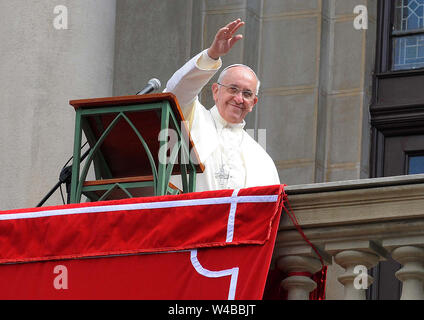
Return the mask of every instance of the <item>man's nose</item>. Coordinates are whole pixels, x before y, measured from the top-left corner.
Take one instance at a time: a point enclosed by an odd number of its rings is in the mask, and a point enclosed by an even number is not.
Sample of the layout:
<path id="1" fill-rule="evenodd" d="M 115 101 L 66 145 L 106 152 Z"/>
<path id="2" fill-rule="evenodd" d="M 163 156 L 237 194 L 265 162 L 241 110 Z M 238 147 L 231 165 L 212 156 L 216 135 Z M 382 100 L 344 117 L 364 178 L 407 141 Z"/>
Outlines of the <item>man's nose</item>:
<path id="1" fill-rule="evenodd" d="M 237 93 L 234 97 L 235 101 L 240 104 L 244 102 L 243 96 L 241 91 Z"/>

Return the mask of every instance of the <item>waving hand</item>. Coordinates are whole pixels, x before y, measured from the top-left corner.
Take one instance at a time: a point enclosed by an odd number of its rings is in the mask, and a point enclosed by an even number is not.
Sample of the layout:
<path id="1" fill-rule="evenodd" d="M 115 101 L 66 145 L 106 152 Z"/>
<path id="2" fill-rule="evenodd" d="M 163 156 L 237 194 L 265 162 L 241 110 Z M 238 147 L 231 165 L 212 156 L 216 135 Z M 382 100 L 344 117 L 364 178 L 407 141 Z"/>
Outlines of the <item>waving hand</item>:
<path id="1" fill-rule="evenodd" d="M 237 19 L 224 27 L 218 30 L 218 31 L 211 46 L 209 48 L 207 52 L 210 57 L 214 59 L 217 59 L 222 56 L 228 53 L 231 49 L 235 43 L 243 37 L 241 34 L 234 35 L 239 28 L 245 24 L 241 19 Z"/>

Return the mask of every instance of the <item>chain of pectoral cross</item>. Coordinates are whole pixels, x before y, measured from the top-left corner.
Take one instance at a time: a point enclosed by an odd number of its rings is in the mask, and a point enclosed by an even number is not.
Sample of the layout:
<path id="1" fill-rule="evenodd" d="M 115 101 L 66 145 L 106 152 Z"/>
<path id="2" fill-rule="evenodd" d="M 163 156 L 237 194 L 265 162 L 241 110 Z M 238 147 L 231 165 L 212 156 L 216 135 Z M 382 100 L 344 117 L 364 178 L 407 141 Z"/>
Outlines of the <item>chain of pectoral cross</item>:
<path id="1" fill-rule="evenodd" d="M 221 188 L 222 189 L 223 189 L 227 186 L 228 182 L 228 180 L 230 176 L 229 172 L 226 172 L 222 163 L 219 170 L 215 174 L 215 178 L 218 179 L 218 183 Z"/>
<path id="2" fill-rule="evenodd" d="M 230 178 L 230 172 L 225 170 L 224 165 L 222 151 L 221 152 L 221 164 L 219 170 L 215 173 L 215 177 L 218 181 L 218 183 L 221 189 L 223 189 L 227 187 L 229 178 Z M 221 137 L 220 137 L 216 123 L 211 111 L 209 110 L 211 118 L 212 118 L 217 135 L 218 139 L 218 141 L 221 141 Z M 240 146 L 243 139 L 243 135 L 242 138 L 240 142 Z"/>

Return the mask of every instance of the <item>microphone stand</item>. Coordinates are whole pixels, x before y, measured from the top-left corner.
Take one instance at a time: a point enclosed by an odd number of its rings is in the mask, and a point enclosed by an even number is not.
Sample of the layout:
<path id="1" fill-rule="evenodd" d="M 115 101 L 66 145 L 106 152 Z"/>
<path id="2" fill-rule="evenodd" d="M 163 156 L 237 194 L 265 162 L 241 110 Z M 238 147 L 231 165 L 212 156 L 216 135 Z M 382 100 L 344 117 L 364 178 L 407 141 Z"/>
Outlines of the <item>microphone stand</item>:
<path id="1" fill-rule="evenodd" d="M 72 175 L 72 165 L 65 167 L 61 170 L 59 177 L 59 181 L 56 184 L 46 195 L 40 202 L 36 207 L 41 207 L 50 197 L 61 185 L 61 184 L 66 183 L 67 200 L 67 204 L 71 203 L 70 202 L 71 185 Z M 90 149 L 88 149 L 82 156 L 80 160 L 80 163 L 87 157 L 90 151 Z"/>

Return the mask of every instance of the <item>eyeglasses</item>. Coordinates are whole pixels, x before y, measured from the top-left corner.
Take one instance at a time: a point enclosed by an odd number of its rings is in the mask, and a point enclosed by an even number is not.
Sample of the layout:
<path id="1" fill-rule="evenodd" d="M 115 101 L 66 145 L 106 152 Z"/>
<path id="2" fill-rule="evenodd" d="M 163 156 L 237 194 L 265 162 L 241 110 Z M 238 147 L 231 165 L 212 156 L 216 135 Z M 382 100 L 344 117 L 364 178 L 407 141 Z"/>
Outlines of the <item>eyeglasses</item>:
<path id="1" fill-rule="evenodd" d="M 235 96 L 236 96 L 241 92 L 244 99 L 249 101 L 254 99 L 255 95 L 252 91 L 248 90 L 242 90 L 237 87 L 233 86 L 229 86 L 221 84 L 222 83 L 216 83 L 219 85 L 225 87 L 227 92 L 232 95 Z"/>

